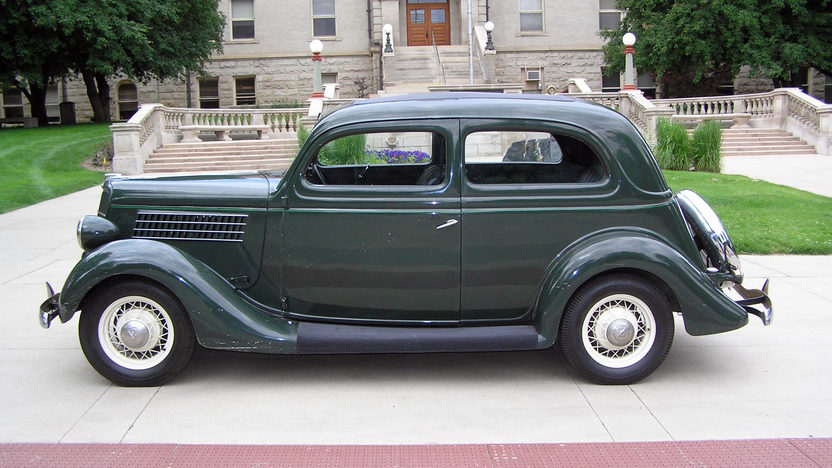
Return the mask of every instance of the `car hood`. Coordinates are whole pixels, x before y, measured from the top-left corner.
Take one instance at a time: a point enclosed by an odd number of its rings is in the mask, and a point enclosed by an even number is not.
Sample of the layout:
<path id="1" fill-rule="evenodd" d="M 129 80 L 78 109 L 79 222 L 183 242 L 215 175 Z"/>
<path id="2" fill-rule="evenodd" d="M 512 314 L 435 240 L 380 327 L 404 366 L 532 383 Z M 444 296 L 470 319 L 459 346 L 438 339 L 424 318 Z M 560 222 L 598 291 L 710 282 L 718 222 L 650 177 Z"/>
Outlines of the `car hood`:
<path id="1" fill-rule="evenodd" d="M 216 207 L 267 208 L 269 195 L 269 181 L 265 175 L 260 173 L 243 173 L 237 174 L 203 175 L 158 177 L 116 177 L 108 179 L 103 185 L 104 195 L 101 201 L 108 200 L 111 205 L 155 206 L 181 206 L 193 207 L 197 206 Z M 101 211 L 106 211 L 103 205 Z"/>

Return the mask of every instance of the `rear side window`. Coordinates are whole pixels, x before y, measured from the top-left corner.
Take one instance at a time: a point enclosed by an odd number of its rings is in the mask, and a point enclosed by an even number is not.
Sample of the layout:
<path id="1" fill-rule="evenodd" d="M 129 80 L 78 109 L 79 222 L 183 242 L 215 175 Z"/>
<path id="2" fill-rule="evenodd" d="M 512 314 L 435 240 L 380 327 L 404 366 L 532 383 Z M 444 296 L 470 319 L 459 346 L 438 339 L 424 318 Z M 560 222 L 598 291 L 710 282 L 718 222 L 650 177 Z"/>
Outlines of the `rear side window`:
<path id="1" fill-rule="evenodd" d="M 480 131 L 469 134 L 466 138 L 464 160 L 466 176 L 469 182 L 476 184 L 561 184 L 594 183 L 602 181 L 606 175 L 599 158 L 587 144 L 573 137 L 542 132 L 518 131 Z"/>

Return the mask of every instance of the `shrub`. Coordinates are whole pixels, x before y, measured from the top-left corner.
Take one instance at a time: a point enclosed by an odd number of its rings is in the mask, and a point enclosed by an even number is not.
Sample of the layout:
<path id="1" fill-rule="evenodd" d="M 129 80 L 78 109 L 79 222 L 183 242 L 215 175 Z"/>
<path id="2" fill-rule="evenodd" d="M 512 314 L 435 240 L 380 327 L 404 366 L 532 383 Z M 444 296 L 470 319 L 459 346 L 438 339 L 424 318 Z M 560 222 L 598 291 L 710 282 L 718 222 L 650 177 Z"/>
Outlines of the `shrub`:
<path id="1" fill-rule="evenodd" d="M 298 147 L 300 148 L 303 146 L 309 135 L 309 131 L 305 127 L 303 124 L 299 124 L 296 132 L 298 143 Z"/>
<path id="2" fill-rule="evenodd" d="M 717 173 L 721 172 L 721 145 L 722 133 L 719 121 L 706 121 L 699 125 L 694 131 L 692 145 L 693 164 L 696 171 Z"/>
<path id="3" fill-rule="evenodd" d="M 339 138 L 328 143 L 318 151 L 318 161 L 324 165 L 340 165 L 369 164 L 378 163 L 378 158 L 365 152 L 366 138 L 364 134 L 358 134 L 345 137 Z"/>
<path id="4" fill-rule="evenodd" d="M 667 170 L 690 170 L 691 166 L 691 144 L 685 127 L 680 124 L 672 122 L 668 119 L 661 118 L 657 122 L 656 128 L 657 136 L 657 141 L 655 155 L 658 162 L 661 168 Z"/>

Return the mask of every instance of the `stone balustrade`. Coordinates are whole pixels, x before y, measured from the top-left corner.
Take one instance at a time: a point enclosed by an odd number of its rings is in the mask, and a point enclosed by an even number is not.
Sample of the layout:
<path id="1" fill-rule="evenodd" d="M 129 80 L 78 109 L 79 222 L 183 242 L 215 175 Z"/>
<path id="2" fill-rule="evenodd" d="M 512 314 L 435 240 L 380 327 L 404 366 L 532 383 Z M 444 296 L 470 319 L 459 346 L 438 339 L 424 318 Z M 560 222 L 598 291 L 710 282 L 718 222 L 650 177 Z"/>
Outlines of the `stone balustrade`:
<path id="1" fill-rule="evenodd" d="M 778 128 L 798 137 L 824 155 L 832 155 L 832 107 L 794 88 L 784 88 L 765 93 L 742 95 L 694 98 L 647 100 L 640 91 L 623 91 L 616 93 L 568 93 L 569 96 L 591 101 L 619 111 L 635 124 L 652 145 L 656 138 L 656 124 L 661 117 L 685 121 L 730 120 L 736 125 L 766 128 Z M 165 144 L 187 140 L 186 134 L 190 135 L 191 141 L 200 141 L 197 137 L 198 132 L 214 132 L 219 139 L 227 138 L 229 133 L 256 133 L 262 138 L 272 138 L 276 135 L 295 133 L 302 120 L 309 128 L 316 119 L 305 119 L 306 109 L 198 109 L 172 108 L 159 104 L 144 104 L 127 123 L 118 123 L 111 126 L 114 145 L 113 171 L 129 175 L 141 173 L 146 159 L 157 148 Z M 325 114 L 352 101 L 345 98 L 326 102 Z"/>
<path id="2" fill-rule="evenodd" d="M 164 144 L 182 142 L 199 142 L 198 134 L 213 133 L 219 139 L 230 139 L 232 134 L 256 133 L 260 138 L 270 138 L 278 134 L 294 134 L 306 112 L 304 108 L 278 109 L 209 109 L 175 108 L 167 107 L 161 104 L 145 104 L 125 123 L 112 124 L 110 128 L 113 134 L 114 148 L 113 171 L 128 175 L 142 173 L 144 163 L 152 152 Z"/>

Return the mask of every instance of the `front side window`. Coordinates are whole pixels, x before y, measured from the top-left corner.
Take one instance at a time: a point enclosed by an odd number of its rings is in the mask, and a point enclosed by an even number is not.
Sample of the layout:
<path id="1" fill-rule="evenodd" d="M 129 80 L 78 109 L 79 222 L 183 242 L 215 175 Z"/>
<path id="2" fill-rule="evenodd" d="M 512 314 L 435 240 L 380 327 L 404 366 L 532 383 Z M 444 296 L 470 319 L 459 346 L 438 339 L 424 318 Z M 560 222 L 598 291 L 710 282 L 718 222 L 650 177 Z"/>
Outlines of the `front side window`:
<path id="1" fill-rule="evenodd" d="M 254 30 L 254 15 L 253 0 L 231 0 L 232 20 L 232 39 L 252 39 L 255 37 Z"/>
<path id="2" fill-rule="evenodd" d="M 255 77 L 237 77 L 235 80 L 235 99 L 236 105 L 256 105 Z"/>
<path id="3" fill-rule="evenodd" d="M 309 163 L 305 172 L 306 181 L 316 185 L 437 185 L 443 183 L 445 178 L 445 139 L 439 134 L 431 132 L 373 132 L 343 136 L 330 141 L 318 150 L 316 157 Z"/>
<path id="4" fill-rule="evenodd" d="M 520 16 L 520 32 L 544 32 L 543 9 L 543 0 L 520 0 L 519 10 Z"/>
<path id="5" fill-rule="evenodd" d="M 522 130 L 514 131 L 480 131 L 469 134 L 465 140 L 464 168 L 468 182 L 475 184 L 558 184 L 593 183 L 602 181 L 605 174 L 600 160 L 591 148 L 579 139 L 570 136 Z"/>
<path id="6" fill-rule="evenodd" d="M 218 78 L 203 78 L 199 80 L 199 104 L 200 108 L 219 108 Z"/>
<path id="7" fill-rule="evenodd" d="M 312 0 L 313 35 L 317 37 L 332 37 L 336 36 L 335 0 Z"/>

